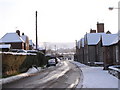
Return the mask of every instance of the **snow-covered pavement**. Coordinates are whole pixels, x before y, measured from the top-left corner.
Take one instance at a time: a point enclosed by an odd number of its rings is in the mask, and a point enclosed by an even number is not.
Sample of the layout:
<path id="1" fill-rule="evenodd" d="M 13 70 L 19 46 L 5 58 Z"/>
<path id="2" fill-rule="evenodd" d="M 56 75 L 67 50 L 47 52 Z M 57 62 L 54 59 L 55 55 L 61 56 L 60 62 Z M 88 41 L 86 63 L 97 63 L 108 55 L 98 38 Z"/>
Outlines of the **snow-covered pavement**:
<path id="1" fill-rule="evenodd" d="M 119 85 L 118 81 L 119 80 L 115 77 L 109 74 L 107 70 L 103 70 L 103 67 L 93 67 L 87 66 L 78 62 L 77 62 L 71 61 L 78 66 L 80 66 L 78 67 L 82 70 L 83 74 L 83 88 L 118 88 L 118 83 Z M 77 88 L 79 88 L 81 85 L 82 84 L 78 84 Z"/>

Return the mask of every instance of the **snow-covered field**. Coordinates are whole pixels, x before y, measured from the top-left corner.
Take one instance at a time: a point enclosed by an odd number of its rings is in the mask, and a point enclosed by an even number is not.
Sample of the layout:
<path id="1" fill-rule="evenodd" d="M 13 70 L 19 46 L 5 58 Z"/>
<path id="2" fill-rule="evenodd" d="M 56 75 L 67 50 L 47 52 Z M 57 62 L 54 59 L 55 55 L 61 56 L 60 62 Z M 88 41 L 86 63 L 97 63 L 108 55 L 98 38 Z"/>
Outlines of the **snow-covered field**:
<path id="1" fill-rule="evenodd" d="M 103 70 L 103 67 L 90 67 L 85 65 L 78 62 L 74 62 L 73 60 L 73 63 L 80 67 L 81 71 L 82 69 L 83 75 L 83 88 L 118 88 L 118 87 L 120 83 L 118 83 L 120 80 L 118 81 L 119 80 L 115 77 L 109 74 L 107 70 Z M 78 88 L 81 86 L 78 84 L 77 88 Z"/>

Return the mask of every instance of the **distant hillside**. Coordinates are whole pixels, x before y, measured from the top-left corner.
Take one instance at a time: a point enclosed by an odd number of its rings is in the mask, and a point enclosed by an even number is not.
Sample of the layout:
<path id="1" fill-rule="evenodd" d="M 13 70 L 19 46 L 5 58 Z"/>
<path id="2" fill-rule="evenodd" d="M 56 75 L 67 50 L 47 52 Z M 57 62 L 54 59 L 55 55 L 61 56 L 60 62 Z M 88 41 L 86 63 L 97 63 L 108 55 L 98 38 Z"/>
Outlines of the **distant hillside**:
<path id="1" fill-rule="evenodd" d="M 65 42 L 61 43 L 57 42 L 41 42 L 40 44 L 40 48 L 41 47 L 45 48 L 46 46 L 46 49 L 56 49 L 54 48 L 58 49 L 63 48 L 63 49 L 67 49 L 70 48 L 68 49 L 75 48 L 75 42 Z"/>

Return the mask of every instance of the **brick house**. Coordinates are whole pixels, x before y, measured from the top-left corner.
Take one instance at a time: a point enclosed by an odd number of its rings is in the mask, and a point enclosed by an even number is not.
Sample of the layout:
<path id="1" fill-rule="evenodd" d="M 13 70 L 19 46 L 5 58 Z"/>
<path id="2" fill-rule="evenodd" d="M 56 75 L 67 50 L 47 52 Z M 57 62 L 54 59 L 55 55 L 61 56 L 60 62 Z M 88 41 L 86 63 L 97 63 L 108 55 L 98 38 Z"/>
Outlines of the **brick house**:
<path id="1" fill-rule="evenodd" d="M 80 48 L 80 52 L 79 50 L 80 56 L 80 62 L 83 63 L 84 63 L 84 38 L 81 38 L 80 43 L 80 47 L 79 45 Z"/>
<path id="2" fill-rule="evenodd" d="M 83 36 L 85 37 L 83 38 L 79 41 L 77 42 L 79 43 L 80 42 L 77 47 L 76 53 L 77 59 L 78 57 L 79 62 L 90 65 L 94 65 L 96 63 L 102 63 L 103 65 L 103 56 L 102 49 L 103 51 L 102 46 L 102 35 L 107 34 L 105 33 L 104 32 L 104 23 L 101 23 L 97 22 L 97 32 L 96 34 L 96 30 L 94 30 L 90 29 L 90 33 L 87 33 Z"/>
<path id="3" fill-rule="evenodd" d="M 108 69 L 108 66 L 113 65 L 120 64 L 118 58 L 119 60 L 118 55 L 119 55 L 118 52 L 118 46 L 119 48 L 118 41 L 118 34 L 107 34 L 103 36 L 102 35 L 102 40 L 103 44 L 102 42 L 103 48 L 103 54 L 104 68 L 105 70 Z"/>
<path id="4" fill-rule="evenodd" d="M 24 49 L 24 42 L 22 38 L 16 33 L 6 33 L 0 40 L 0 44 L 10 44 L 12 49 Z"/>
<path id="5" fill-rule="evenodd" d="M 10 44 L 11 45 L 11 49 L 23 49 L 28 50 L 29 48 L 29 41 L 28 37 L 24 35 L 20 36 L 20 31 L 18 30 L 16 30 L 16 33 L 6 33 L 0 40 L 0 44 Z"/>
<path id="6" fill-rule="evenodd" d="M 101 62 L 102 64 L 103 60 L 102 55 L 103 57 L 102 50 L 102 43 L 101 36 L 105 34 L 106 33 L 87 33 L 84 38 L 84 44 L 85 42 L 84 47 L 84 63 L 90 65 L 94 65 L 96 63 L 100 63 Z"/>
<path id="7" fill-rule="evenodd" d="M 76 59 L 74 60 L 80 62 L 80 46 L 79 48 L 80 44 L 80 40 L 78 41 L 76 41 L 76 53 L 74 58 Z"/>
<path id="8" fill-rule="evenodd" d="M 104 67 L 104 69 L 108 69 L 108 66 L 113 65 L 120 65 L 120 38 L 118 41 L 118 34 L 111 34 L 110 30 L 109 32 L 108 30 L 105 34 L 104 31 L 104 24 L 102 23 L 97 23 L 97 32 L 96 34 L 96 30 L 92 30 L 91 28 L 90 33 L 86 33 L 83 38 L 79 40 L 77 46 L 76 55 L 78 59 L 79 62 L 89 65 L 97 65 L 95 64 L 103 65 Z"/>

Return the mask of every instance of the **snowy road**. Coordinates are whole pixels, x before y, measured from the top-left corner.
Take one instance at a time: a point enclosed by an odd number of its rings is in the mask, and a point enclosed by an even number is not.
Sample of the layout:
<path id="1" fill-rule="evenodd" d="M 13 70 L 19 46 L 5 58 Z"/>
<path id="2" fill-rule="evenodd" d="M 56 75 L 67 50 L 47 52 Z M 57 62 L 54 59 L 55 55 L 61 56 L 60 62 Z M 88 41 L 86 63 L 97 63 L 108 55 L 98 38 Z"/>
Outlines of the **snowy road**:
<path id="1" fill-rule="evenodd" d="M 82 79 L 82 76 L 81 71 L 77 66 L 73 64 L 68 61 L 62 61 L 62 64 L 55 67 L 51 67 L 45 70 L 42 70 L 41 72 L 34 74 L 32 75 L 34 76 L 24 78 L 14 82 L 6 84 L 3 85 L 3 88 L 29 88 L 29 89 L 31 88 L 33 90 L 35 89 L 36 90 L 38 89 L 39 90 L 39 88 L 72 88 L 77 86 L 75 85 L 77 85 L 80 80 L 81 82 L 82 84 L 82 80 L 79 79 Z M 81 78 L 80 77 L 81 75 Z"/>

